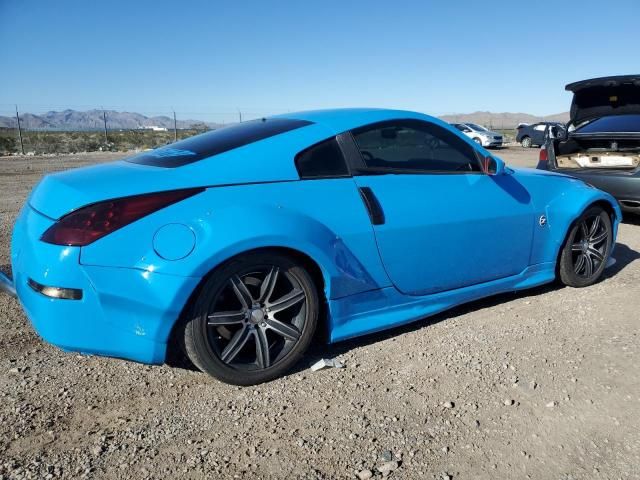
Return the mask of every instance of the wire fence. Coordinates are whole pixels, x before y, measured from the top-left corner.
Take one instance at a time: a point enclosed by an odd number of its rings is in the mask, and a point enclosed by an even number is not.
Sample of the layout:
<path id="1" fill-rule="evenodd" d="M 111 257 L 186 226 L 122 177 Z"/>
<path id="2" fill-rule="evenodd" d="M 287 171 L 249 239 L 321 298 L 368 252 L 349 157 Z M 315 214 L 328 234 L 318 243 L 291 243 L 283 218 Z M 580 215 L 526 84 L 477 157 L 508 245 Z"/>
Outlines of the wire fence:
<path id="1" fill-rule="evenodd" d="M 172 109 L 144 108 L 145 114 L 136 113 L 137 109 L 116 107 L 102 108 L 82 106 L 85 110 L 63 108 L 58 110 L 50 106 L 46 113 L 22 113 L 17 105 L 11 110 L 0 104 L 0 155 L 12 155 L 21 154 L 30 155 L 53 154 L 105 151 L 122 151 L 139 150 L 155 148 L 208 130 L 222 128 L 230 124 L 241 122 L 283 112 L 276 109 L 224 109 L 220 110 L 192 109 L 176 110 Z M 34 111 L 44 111 L 41 106 Z"/>
<path id="2" fill-rule="evenodd" d="M 176 109 L 160 107 L 124 108 L 116 106 L 106 107 L 76 106 L 72 109 L 55 106 L 24 106 L 35 111 L 48 111 L 39 114 L 22 113 L 17 105 L 13 108 L 0 104 L 0 155 L 33 155 L 107 151 L 124 151 L 152 149 L 208 130 L 222 128 L 228 125 L 287 111 L 280 109 L 200 109 L 190 108 Z M 502 117 L 498 114 L 475 122 L 482 123 L 488 128 L 502 133 L 506 143 L 515 140 L 515 127 L 518 123 L 512 118 Z M 457 122 L 464 121 L 465 115 L 448 115 L 443 117 L 446 121 Z M 144 110 L 145 114 L 133 113 Z"/>

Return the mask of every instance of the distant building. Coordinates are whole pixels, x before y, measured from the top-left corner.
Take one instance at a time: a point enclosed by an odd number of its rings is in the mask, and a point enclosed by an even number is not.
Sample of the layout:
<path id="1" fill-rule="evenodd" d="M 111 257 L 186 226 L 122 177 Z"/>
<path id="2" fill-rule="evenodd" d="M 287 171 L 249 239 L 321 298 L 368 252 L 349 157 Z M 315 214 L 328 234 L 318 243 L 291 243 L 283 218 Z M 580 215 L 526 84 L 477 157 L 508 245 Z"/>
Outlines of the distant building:
<path id="1" fill-rule="evenodd" d="M 141 128 L 154 131 L 165 131 L 169 130 L 165 127 L 155 126 L 145 126 Z"/>

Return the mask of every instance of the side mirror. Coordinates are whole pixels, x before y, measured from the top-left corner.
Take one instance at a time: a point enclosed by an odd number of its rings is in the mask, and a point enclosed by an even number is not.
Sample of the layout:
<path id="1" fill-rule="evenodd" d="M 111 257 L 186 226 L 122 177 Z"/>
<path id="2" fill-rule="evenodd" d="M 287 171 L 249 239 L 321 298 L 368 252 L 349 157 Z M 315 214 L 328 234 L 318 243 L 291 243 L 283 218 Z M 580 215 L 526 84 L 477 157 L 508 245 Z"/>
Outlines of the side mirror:
<path id="1" fill-rule="evenodd" d="M 485 174 L 490 175 L 503 175 L 505 172 L 505 163 L 501 160 L 495 157 L 488 156 L 483 159 L 483 170 Z"/>
<path id="2" fill-rule="evenodd" d="M 466 133 L 471 133 L 472 131 L 471 129 L 467 128 L 463 129 L 463 132 Z"/>

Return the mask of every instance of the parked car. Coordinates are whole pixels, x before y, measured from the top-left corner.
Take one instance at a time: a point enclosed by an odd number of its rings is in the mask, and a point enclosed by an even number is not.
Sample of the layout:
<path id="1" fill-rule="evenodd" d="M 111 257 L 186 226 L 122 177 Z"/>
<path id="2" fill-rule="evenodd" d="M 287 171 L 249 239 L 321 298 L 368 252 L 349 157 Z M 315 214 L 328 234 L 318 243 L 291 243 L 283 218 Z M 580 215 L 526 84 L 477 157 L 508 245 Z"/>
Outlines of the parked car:
<path id="1" fill-rule="evenodd" d="M 540 153 L 539 169 L 550 170 L 569 174 L 612 194 L 620 203 L 623 210 L 640 214 L 640 75 L 626 75 L 591 79 L 568 84 L 565 88 L 574 94 L 571 106 L 568 132 L 553 132 Z"/>
<path id="2" fill-rule="evenodd" d="M 39 335 L 65 350 L 118 357 L 154 364 L 164 362 L 168 350 L 180 346 L 198 368 L 227 383 L 248 385 L 270 380 L 292 368 L 322 328 L 334 342 L 397 326 L 485 296 L 537 286 L 558 278 L 567 285 L 583 287 L 599 280 L 614 245 L 621 212 L 613 197 L 570 177 L 540 171 L 512 169 L 450 125 L 421 113 L 387 110 L 355 109 L 296 113 L 252 121 L 205 133 L 119 161 L 47 175 L 34 189 L 20 213 L 13 232 L 11 258 L 16 294 Z"/>
<path id="3" fill-rule="evenodd" d="M 478 144 L 488 148 L 497 147 L 501 147 L 503 143 L 503 136 L 499 133 L 491 131 L 484 127 L 473 123 L 452 123 L 453 126 Z"/>
<path id="4" fill-rule="evenodd" d="M 564 129 L 564 124 L 557 122 L 541 122 L 529 125 L 525 124 L 519 124 L 516 130 L 516 142 L 520 143 L 525 148 L 529 148 L 535 146 L 542 146 L 550 128 L 555 127 L 558 129 Z"/>

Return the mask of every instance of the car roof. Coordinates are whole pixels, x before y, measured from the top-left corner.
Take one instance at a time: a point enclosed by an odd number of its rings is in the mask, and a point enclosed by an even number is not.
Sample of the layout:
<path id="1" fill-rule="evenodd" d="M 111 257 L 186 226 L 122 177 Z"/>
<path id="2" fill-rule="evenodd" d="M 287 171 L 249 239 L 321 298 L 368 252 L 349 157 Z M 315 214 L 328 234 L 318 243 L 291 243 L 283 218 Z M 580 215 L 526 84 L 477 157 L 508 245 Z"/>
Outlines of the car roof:
<path id="1" fill-rule="evenodd" d="M 404 110 L 372 108 L 342 108 L 338 109 L 316 110 L 289 113 L 275 116 L 276 117 L 304 120 L 321 125 L 332 130 L 336 134 L 362 126 L 369 124 L 388 120 L 401 119 L 416 119 L 429 121 L 444 126 L 448 125 L 447 123 L 434 117 L 416 112 Z"/>
<path id="2" fill-rule="evenodd" d="M 197 141 L 206 140 L 201 144 L 202 152 L 198 151 L 196 161 L 187 163 L 168 161 L 141 165 L 132 158 L 124 162 L 131 168 L 173 168 L 173 185 L 194 183 L 194 179 L 198 179 L 197 184 L 224 185 L 278 181 L 298 180 L 299 176 L 295 163 L 295 156 L 309 147 L 341 133 L 369 124 L 391 120 L 412 119 L 426 121 L 440 126 L 453 132 L 458 131 L 440 119 L 419 113 L 401 110 L 381 109 L 335 109 L 291 113 L 270 117 L 263 121 L 268 123 L 270 119 L 287 119 L 297 121 L 303 121 L 305 125 L 264 138 L 242 144 L 236 148 L 226 149 L 210 156 L 202 155 L 210 147 L 215 150 L 215 145 L 206 145 L 207 135 L 214 143 L 218 141 L 214 131 L 205 133 L 198 137 L 190 137 Z M 186 153 L 180 148 L 175 151 L 175 143 L 157 149 L 157 157 L 173 159 L 173 155 L 189 155 L 193 153 L 186 147 Z M 261 118 L 249 122 L 261 122 Z M 223 128 L 237 128 L 231 126 Z"/>

